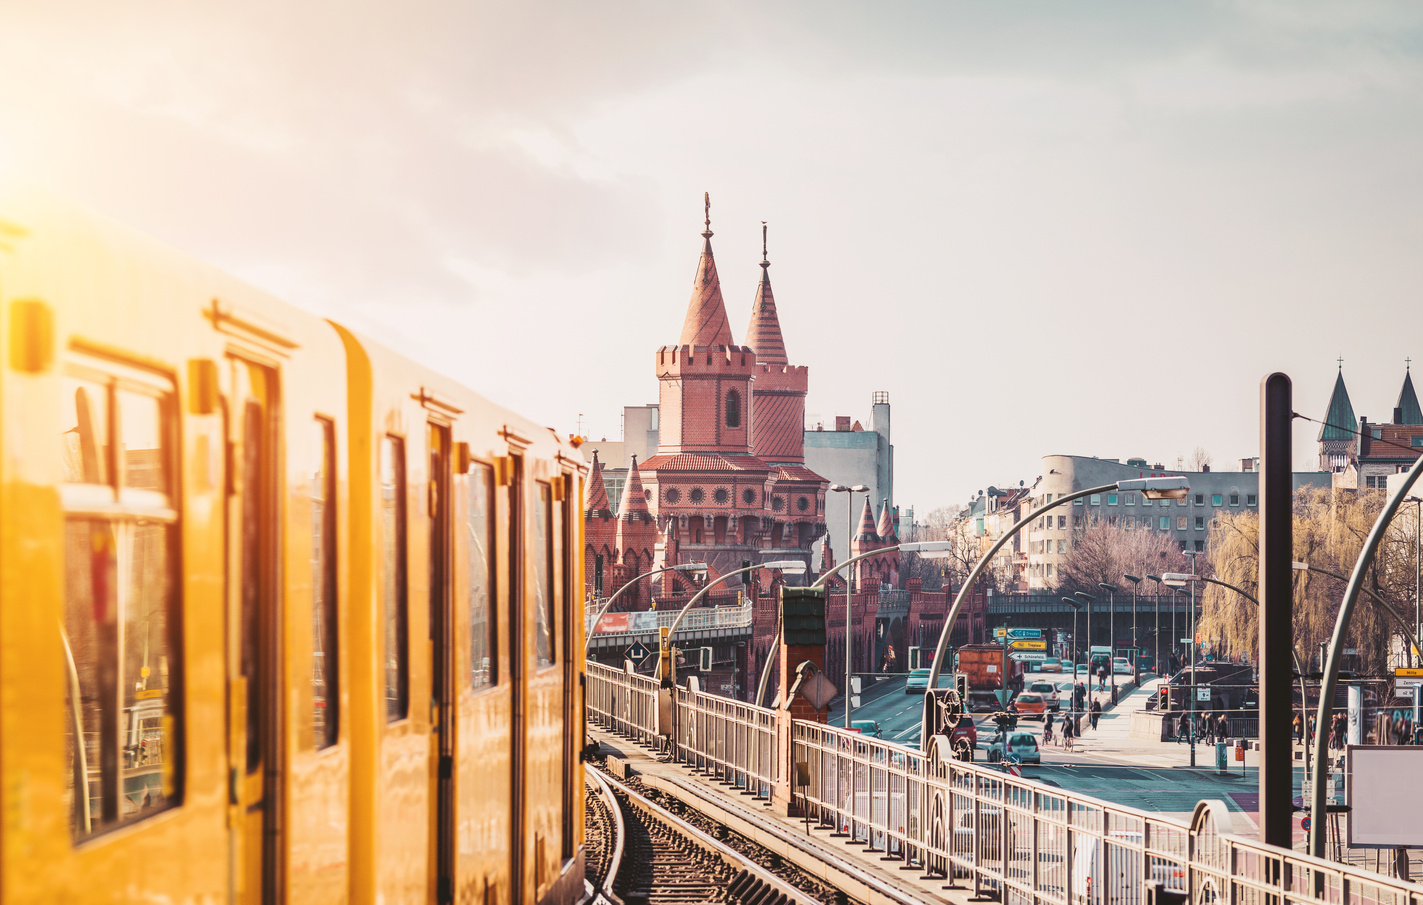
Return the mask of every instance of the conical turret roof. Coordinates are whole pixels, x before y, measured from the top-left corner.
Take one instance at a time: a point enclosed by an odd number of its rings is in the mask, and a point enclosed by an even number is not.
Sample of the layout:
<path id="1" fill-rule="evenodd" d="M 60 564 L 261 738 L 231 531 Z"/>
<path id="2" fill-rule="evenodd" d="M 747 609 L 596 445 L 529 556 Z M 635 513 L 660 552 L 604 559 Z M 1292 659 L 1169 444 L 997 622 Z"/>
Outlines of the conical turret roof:
<path id="1" fill-rule="evenodd" d="M 745 343 L 755 351 L 758 363 L 777 365 L 789 365 L 769 277 L 769 262 L 766 255 L 765 226 L 763 222 L 763 259 L 761 265 L 763 272 L 753 303 L 752 314 Z"/>
<path id="2" fill-rule="evenodd" d="M 888 499 L 883 500 L 876 530 L 881 539 L 891 544 L 897 544 L 898 540 L 893 515 Z"/>
<path id="3" fill-rule="evenodd" d="M 1357 422 L 1342 376 L 1342 365 L 1333 390 L 1326 415 L 1318 436 L 1318 441 L 1335 440 L 1352 440 Z"/>
<path id="4" fill-rule="evenodd" d="M 1401 423 L 1405 425 L 1423 425 L 1423 409 L 1420 409 L 1420 403 L 1411 380 L 1411 373 L 1406 370 L 1405 379 L 1396 405 L 1401 411 Z"/>
<path id="5" fill-rule="evenodd" d="M 704 245 L 694 280 L 692 294 L 680 339 L 681 345 L 706 346 L 720 345 L 729 346 L 734 345 L 721 291 L 710 240 L 713 234 L 709 226 L 709 197 L 707 207 L 706 229 L 703 233 Z"/>
<path id="6" fill-rule="evenodd" d="M 624 522 L 633 521 L 635 517 L 640 515 L 641 519 L 650 521 L 651 517 L 635 456 L 633 456 L 629 470 L 627 481 L 620 503 L 618 515 L 619 520 Z"/>
<path id="7" fill-rule="evenodd" d="M 607 511 L 611 509 L 603 476 L 603 469 L 596 450 L 595 450 L 588 483 L 585 488 L 585 503 L 584 510 L 588 513 Z"/>
<path id="8" fill-rule="evenodd" d="M 865 500 L 858 528 L 854 540 L 863 543 L 874 543 L 880 539 L 876 527 L 876 520 L 868 496 Z"/>

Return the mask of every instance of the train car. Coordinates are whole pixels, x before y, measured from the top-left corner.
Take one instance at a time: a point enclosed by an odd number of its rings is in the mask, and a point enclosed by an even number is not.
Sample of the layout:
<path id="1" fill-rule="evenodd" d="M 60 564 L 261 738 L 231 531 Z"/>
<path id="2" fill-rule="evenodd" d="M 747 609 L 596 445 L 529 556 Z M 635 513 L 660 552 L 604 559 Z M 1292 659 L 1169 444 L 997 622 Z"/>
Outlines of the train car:
<path id="1" fill-rule="evenodd" d="M 64 204 L 20 192 L 0 197 L 0 902 L 574 902 L 582 895 L 583 803 L 578 744 L 582 736 L 579 518 L 585 464 L 574 444 L 337 325 L 302 312 L 170 249 Z"/>

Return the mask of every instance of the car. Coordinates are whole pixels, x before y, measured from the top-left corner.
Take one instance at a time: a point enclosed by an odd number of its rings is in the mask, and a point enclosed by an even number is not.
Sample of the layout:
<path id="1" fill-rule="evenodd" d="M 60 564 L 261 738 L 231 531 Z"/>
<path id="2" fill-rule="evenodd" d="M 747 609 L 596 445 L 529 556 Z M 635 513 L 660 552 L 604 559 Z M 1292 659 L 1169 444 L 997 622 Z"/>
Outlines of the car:
<path id="1" fill-rule="evenodd" d="M 1025 691 L 1042 695 L 1046 703 L 1047 709 L 1053 711 L 1059 711 L 1061 706 L 1060 692 L 1061 688 L 1057 683 L 1047 682 L 1032 682 Z"/>
<path id="2" fill-rule="evenodd" d="M 1014 701 L 1017 712 L 1024 718 L 1030 718 L 1035 715 L 1039 719 L 1043 719 L 1048 707 L 1047 698 L 1044 694 L 1028 691 L 1019 694 Z"/>
<path id="3" fill-rule="evenodd" d="M 927 668 L 918 668 L 910 671 L 906 679 L 905 689 L 906 693 L 911 694 L 917 691 L 922 692 L 927 690 L 929 674 L 931 670 Z"/>
<path id="4" fill-rule="evenodd" d="M 1125 658 L 1116 658 L 1113 662 L 1113 672 L 1117 675 L 1133 675 L 1134 671 L 1129 661 Z"/>
<path id="5" fill-rule="evenodd" d="M 864 735 L 876 738 L 882 738 L 882 732 L 878 723 L 874 720 L 852 720 L 851 725 L 851 730 Z"/>
<path id="6" fill-rule="evenodd" d="M 1037 671 L 1044 673 L 1059 673 L 1063 672 L 1063 662 L 1057 658 L 1047 658 L 1039 663 Z"/>
<path id="7" fill-rule="evenodd" d="M 1041 755 L 1036 736 L 1026 732 L 1012 732 L 1004 736 L 1000 735 L 990 745 L 988 751 L 988 761 L 999 762 L 1010 756 L 1022 764 L 1041 764 Z"/>
<path id="8" fill-rule="evenodd" d="M 1075 678 L 1082 679 L 1090 678 L 1092 674 L 1089 671 L 1089 666 L 1086 664 L 1077 664 L 1074 674 Z"/>
<path id="9" fill-rule="evenodd" d="M 1155 662 L 1153 656 L 1143 655 L 1137 657 L 1136 664 L 1139 671 L 1143 673 L 1155 673 Z"/>

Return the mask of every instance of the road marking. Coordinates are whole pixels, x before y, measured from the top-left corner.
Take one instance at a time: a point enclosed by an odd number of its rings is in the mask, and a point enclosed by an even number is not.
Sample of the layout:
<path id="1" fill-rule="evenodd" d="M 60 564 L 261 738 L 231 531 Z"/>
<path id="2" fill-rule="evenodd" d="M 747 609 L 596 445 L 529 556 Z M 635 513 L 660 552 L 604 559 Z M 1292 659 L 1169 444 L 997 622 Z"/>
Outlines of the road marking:
<path id="1" fill-rule="evenodd" d="M 911 733 L 918 733 L 922 727 L 918 726 L 912 726 L 907 729 L 893 736 L 893 739 L 897 741 L 907 736 Z"/>

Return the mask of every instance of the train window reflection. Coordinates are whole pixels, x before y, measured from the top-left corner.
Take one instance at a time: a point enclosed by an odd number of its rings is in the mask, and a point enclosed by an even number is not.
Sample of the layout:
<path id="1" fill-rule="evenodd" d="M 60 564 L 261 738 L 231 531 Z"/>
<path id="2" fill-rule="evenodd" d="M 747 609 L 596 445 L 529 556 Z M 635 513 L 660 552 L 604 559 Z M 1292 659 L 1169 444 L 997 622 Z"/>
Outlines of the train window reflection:
<path id="1" fill-rule="evenodd" d="M 468 600 L 470 615 L 471 647 L 471 686 L 477 689 L 497 684 L 495 636 L 496 620 L 492 600 L 491 565 L 493 561 L 491 544 L 493 508 L 492 473 L 488 466 L 474 462 L 469 476 L 466 519 L 468 534 Z"/>
<path id="2" fill-rule="evenodd" d="M 393 722 L 405 718 L 408 712 L 409 678 L 406 560 L 406 484 L 405 454 L 403 440 L 386 436 L 382 442 L 381 465 L 382 575 L 382 603 L 384 623 L 387 722 Z"/>
<path id="3" fill-rule="evenodd" d="M 62 471 L 66 483 L 118 486 L 120 504 L 101 517 L 72 511 L 66 519 L 64 555 L 65 605 L 61 636 L 66 678 L 66 799 L 76 840 L 177 804 L 175 781 L 180 742 L 175 731 L 177 585 L 173 573 L 179 529 L 171 498 L 167 464 L 172 451 L 171 392 L 109 377 L 94 369 L 64 375 Z M 123 490 L 130 485 L 149 492 L 141 509 L 124 504 Z M 111 456 L 114 449 L 126 450 L 118 482 Z M 67 501 L 93 498 L 62 496 Z"/>
<path id="4" fill-rule="evenodd" d="M 336 508 L 334 454 L 334 426 L 330 421 L 318 418 L 312 426 L 317 466 L 312 475 L 310 487 L 312 506 L 312 591 L 313 645 L 311 678 L 313 693 L 313 746 L 319 749 L 336 744 L 339 730 L 339 685 L 337 589 L 336 584 Z"/>
<path id="5" fill-rule="evenodd" d="M 534 567 L 535 651 L 537 666 L 544 667 L 553 664 L 553 566 L 551 487 L 546 483 L 538 482 L 535 489 L 532 517 L 529 531 L 531 543 L 531 561 Z"/>
<path id="6" fill-rule="evenodd" d="M 66 374 L 62 379 L 64 407 L 61 422 L 63 428 L 61 453 L 63 480 L 69 483 L 110 484 L 109 463 L 109 387 L 103 383 Z"/>
<path id="7" fill-rule="evenodd" d="M 119 448 L 122 452 L 124 487 L 168 493 L 169 489 L 168 466 L 160 433 L 165 423 L 160 398 L 121 387 L 117 393 L 119 416 Z"/>

